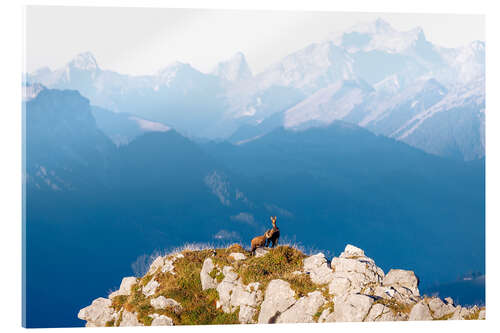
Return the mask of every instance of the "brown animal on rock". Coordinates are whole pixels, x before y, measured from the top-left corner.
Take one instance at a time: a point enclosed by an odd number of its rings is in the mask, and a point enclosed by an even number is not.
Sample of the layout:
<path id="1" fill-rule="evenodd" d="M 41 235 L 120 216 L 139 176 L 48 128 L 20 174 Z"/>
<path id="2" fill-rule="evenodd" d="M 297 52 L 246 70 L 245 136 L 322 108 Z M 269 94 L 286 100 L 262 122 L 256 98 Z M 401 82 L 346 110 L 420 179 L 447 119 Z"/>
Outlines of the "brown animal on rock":
<path id="1" fill-rule="evenodd" d="M 273 228 L 267 231 L 266 234 L 270 235 L 269 236 L 266 240 L 266 244 L 265 245 L 266 247 L 270 245 L 272 243 L 271 247 L 273 248 L 278 244 L 279 236 L 280 238 L 280 233 L 279 229 L 276 225 L 276 221 L 277 217 L 276 216 L 272 217 L 273 216 L 270 217 L 272 222 Z"/>
<path id="2" fill-rule="evenodd" d="M 268 230 L 264 235 L 253 238 L 251 242 L 251 251 L 253 256 L 255 254 L 255 250 L 259 247 L 263 247 L 266 246 L 267 242 L 267 240 L 271 235 Z"/>

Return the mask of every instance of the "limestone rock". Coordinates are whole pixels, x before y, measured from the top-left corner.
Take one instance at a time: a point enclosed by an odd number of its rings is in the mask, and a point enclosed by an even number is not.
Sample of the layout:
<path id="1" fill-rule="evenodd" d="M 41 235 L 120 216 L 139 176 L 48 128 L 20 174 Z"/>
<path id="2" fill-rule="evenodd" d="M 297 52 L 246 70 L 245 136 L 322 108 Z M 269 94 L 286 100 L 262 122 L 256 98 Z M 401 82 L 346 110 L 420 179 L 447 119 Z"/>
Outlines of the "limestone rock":
<path id="1" fill-rule="evenodd" d="M 159 314 L 154 313 L 150 316 L 153 318 L 151 325 L 152 326 L 173 326 L 173 322 L 171 318 L 167 316 L 163 315 L 159 315 Z"/>
<path id="2" fill-rule="evenodd" d="M 278 318 L 276 322 L 279 323 L 310 323 L 314 322 L 313 317 L 321 306 L 326 302 L 320 291 L 314 291 L 305 296 L 301 298 L 287 310 L 281 314 Z"/>
<path id="3" fill-rule="evenodd" d="M 255 250 L 255 255 L 256 257 L 260 257 L 266 255 L 269 251 L 269 249 L 262 247 L 260 247 Z"/>
<path id="4" fill-rule="evenodd" d="M 97 298 L 88 306 L 80 310 L 78 314 L 78 318 L 82 320 L 86 320 L 89 326 L 105 326 L 106 322 L 117 319 L 117 315 L 111 307 L 111 300 L 106 298 Z"/>
<path id="5" fill-rule="evenodd" d="M 394 288 L 390 287 L 378 286 L 376 286 L 373 291 L 373 296 L 374 296 L 386 299 L 390 299 L 390 298 L 394 297 L 397 292 Z"/>
<path id="6" fill-rule="evenodd" d="M 147 274 L 154 274 L 160 268 L 163 273 L 168 272 L 172 274 L 175 274 L 174 265 L 174 263 L 177 259 L 185 257 L 182 253 L 176 253 L 178 254 L 170 255 L 167 259 L 167 257 L 158 256 L 153 262 L 150 266 L 150 267 Z"/>
<path id="7" fill-rule="evenodd" d="M 454 313 L 455 309 L 452 304 L 445 304 L 441 299 L 434 297 L 428 303 L 429 308 L 433 317 L 433 318 L 438 319 L 443 317 L 444 316 Z"/>
<path id="8" fill-rule="evenodd" d="M 459 304 L 456 308 L 455 306 L 455 310 L 451 318 L 449 319 L 454 320 L 464 320 L 466 316 L 467 316 L 471 313 L 470 312 L 467 308 L 462 308 Z"/>
<path id="9" fill-rule="evenodd" d="M 418 321 L 427 320 L 433 320 L 433 318 L 430 311 L 428 306 L 426 305 L 424 301 L 420 301 L 420 302 L 414 305 L 409 315 L 409 320 L 411 321 L 420 320 Z"/>
<path id="10" fill-rule="evenodd" d="M 110 299 L 114 297 L 122 295 L 126 295 L 127 296 L 131 294 L 131 289 L 133 285 L 137 283 L 137 278 L 133 277 L 126 277 L 122 279 L 119 290 L 112 292 L 109 296 Z"/>
<path id="11" fill-rule="evenodd" d="M 327 317 L 332 313 L 330 309 L 331 308 L 326 308 L 328 309 L 324 309 L 321 314 L 319 318 L 318 319 L 318 323 L 322 323 L 325 322 Z"/>
<path id="12" fill-rule="evenodd" d="M 327 261 L 323 253 L 318 253 L 318 254 L 308 257 L 304 260 L 304 271 L 310 274 L 311 282 L 319 284 L 325 284 L 330 282 L 333 278 L 333 272 L 328 265 Z"/>
<path id="13" fill-rule="evenodd" d="M 334 312 L 324 319 L 327 322 L 360 322 L 364 320 L 367 316 L 370 309 L 374 301 L 373 298 L 365 295 L 357 294 L 350 294 L 345 297 L 334 297 Z"/>
<path id="14" fill-rule="evenodd" d="M 215 267 L 211 258 L 207 258 L 204 262 L 200 273 L 200 277 L 202 288 L 202 290 L 211 289 L 211 288 L 215 288 L 217 287 L 217 283 L 216 279 L 211 277 L 209 274 L 213 271 L 214 267 Z"/>
<path id="15" fill-rule="evenodd" d="M 376 286 L 371 290 L 370 295 L 387 299 L 392 299 L 399 303 L 407 304 L 411 305 L 416 303 L 421 299 L 417 296 L 414 296 L 412 292 L 408 289 L 397 285 L 394 286 Z"/>
<path id="16" fill-rule="evenodd" d="M 175 275 L 175 271 L 174 262 L 176 260 L 172 260 L 166 259 L 164 262 L 163 266 L 161 270 L 164 273 L 168 272 Z"/>
<path id="17" fill-rule="evenodd" d="M 234 271 L 233 267 L 229 266 L 224 266 L 223 269 L 224 280 L 223 281 L 229 282 L 233 282 L 237 281 L 238 277 L 238 276 Z"/>
<path id="18" fill-rule="evenodd" d="M 275 323 L 279 315 L 291 307 L 296 302 L 295 293 L 290 287 L 289 283 L 280 279 L 277 279 L 270 282 L 265 292 L 264 300 L 261 305 L 261 310 L 258 319 L 258 323 Z"/>
<path id="19" fill-rule="evenodd" d="M 418 296 L 420 295 L 418 287 L 419 282 L 413 271 L 398 269 L 391 269 L 385 277 L 383 281 L 383 286 L 391 286 L 395 287 L 395 288 L 399 286 L 408 289 L 413 295 Z"/>
<path id="20" fill-rule="evenodd" d="M 232 252 L 229 256 L 233 258 L 233 259 L 237 261 L 241 260 L 245 260 L 246 258 L 246 256 L 244 254 L 237 252 L 233 253 Z"/>
<path id="21" fill-rule="evenodd" d="M 257 309 L 249 306 L 243 305 L 240 307 L 239 314 L 239 318 L 238 318 L 240 323 L 245 324 L 254 323 L 253 319 L 257 311 Z"/>
<path id="22" fill-rule="evenodd" d="M 373 305 L 364 321 L 395 321 L 397 320 L 396 316 L 391 309 L 384 305 L 379 303 Z"/>
<path id="23" fill-rule="evenodd" d="M 178 302 L 171 298 L 167 298 L 163 296 L 159 296 L 159 297 L 151 299 L 150 304 L 156 309 L 165 309 L 168 307 L 172 308 L 173 311 L 178 314 L 182 311 L 182 306 Z"/>
<path id="24" fill-rule="evenodd" d="M 239 321 L 242 323 L 254 323 L 254 316 L 256 313 L 258 304 L 262 301 L 262 293 L 259 289 L 259 283 L 251 283 L 246 286 L 241 282 L 237 275 L 230 266 L 225 266 L 223 269 L 224 278 L 216 288 L 220 299 L 217 302 L 217 306 L 227 313 L 233 313 L 239 306 Z"/>
<path id="25" fill-rule="evenodd" d="M 331 264 L 333 270 L 334 268 L 333 278 L 329 285 L 329 290 L 330 294 L 339 295 L 351 294 L 364 292 L 367 293 L 364 289 L 368 286 L 375 286 L 380 284 L 384 277 L 384 273 L 382 269 L 375 265 L 374 261 L 370 258 L 359 256 L 355 258 L 346 258 L 344 254 L 346 251 L 343 252 L 344 257 L 333 258 Z M 363 253 L 346 247 L 346 249 L 350 251 L 348 255 Z"/>
<path id="26" fill-rule="evenodd" d="M 144 295 L 144 296 L 148 297 L 154 295 L 156 292 L 156 290 L 159 285 L 159 283 L 153 278 L 143 287 L 142 291 Z"/>
<path id="27" fill-rule="evenodd" d="M 335 278 L 333 279 L 329 285 L 329 290 L 330 294 L 337 295 L 344 295 L 348 293 L 350 286 L 351 288 L 351 283 L 350 279 L 344 276 L 334 275 Z"/>
<path id="28" fill-rule="evenodd" d="M 342 258 L 348 258 L 365 257 L 364 251 L 361 249 L 354 246 L 350 244 L 347 244 L 344 250 L 339 257 Z"/>
<path id="29" fill-rule="evenodd" d="M 239 309 L 239 323 L 307 323 L 314 322 L 319 314 L 318 322 L 355 321 L 388 321 L 449 319 L 461 320 L 473 318 L 485 319 L 485 310 L 477 307 L 467 308 L 454 304 L 453 299 L 447 297 L 444 301 L 437 297 L 427 298 L 420 297 L 418 286 L 419 280 L 411 270 L 392 269 L 385 275 L 382 269 L 377 266 L 374 260 L 366 256 L 363 250 L 348 244 L 341 255 L 332 259 L 330 264 L 322 253 L 304 258 L 302 268 L 284 277 L 292 278 L 307 273 L 316 286 L 312 292 L 298 299 L 289 282 L 279 279 L 271 280 L 264 293 L 260 288 L 260 284 L 256 282 L 245 285 L 235 269 L 242 263 L 234 262 L 247 259 L 243 253 L 232 252 L 228 265 L 222 268 L 215 266 L 213 258 L 206 258 L 200 270 L 200 280 L 203 290 L 214 288 L 217 292 L 216 307 L 227 313 L 233 313 Z M 151 265 L 149 274 L 140 280 L 133 277 L 127 277 L 122 280 L 119 289 L 110 294 L 110 298 L 122 295 L 130 295 L 133 286 L 141 281 L 140 285 L 149 282 L 140 290 L 157 313 L 149 314 L 153 325 L 173 325 L 173 319 L 161 314 L 163 309 L 168 309 L 180 315 L 184 308 L 177 301 L 164 297 L 158 281 L 160 271 L 175 274 L 169 278 L 176 279 L 174 262 L 184 256 L 180 253 L 164 257 L 157 257 Z M 142 326 L 137 317 L 137 313 L 129 312 L 123 307 L 115 311 L 111 306 L 111 299 L 99 298 L 78 313 L 79 318 L 86 321 L 86 327 L 98 327 L 114 321 L 115 326 Z M 268 253 L 269 249 L 260 247 L 255 255 L 262 256 Z M 220 283 L 212 277 L 214 272 L 223 277 Z M 325 295 L 327 284 L 330 295 Z M 251 260 L 246 260 L 243 265 L 250 264 Z"/>
<path id="30" fill-rule="evenodd" d="M 163 267 L 165 259 L 161 256 L 158 256 L 152 263 L 147 273 L 148 274 L 153 274 L 161 267 Z"/>
<path id="31" fill-rule="evenodd" d="M 121 327 L 130 326 L 144 326 L 143 324 L 139 322 L 136 315 L 126 310 L 123 310 L 122 317 L 122 319 L 119 326 Z"/>

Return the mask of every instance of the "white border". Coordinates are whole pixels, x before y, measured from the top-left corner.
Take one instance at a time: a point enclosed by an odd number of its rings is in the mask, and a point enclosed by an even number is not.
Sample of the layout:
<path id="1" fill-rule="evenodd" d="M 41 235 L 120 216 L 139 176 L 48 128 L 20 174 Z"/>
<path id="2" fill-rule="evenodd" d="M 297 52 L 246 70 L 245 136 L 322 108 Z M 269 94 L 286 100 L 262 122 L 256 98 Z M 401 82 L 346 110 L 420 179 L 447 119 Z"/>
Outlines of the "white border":
<path id="1" fill-rule="evenodd" d="M 236 1 L 232 0 L 148 0 L 140 1 L 134 0 L 42 1 L 4 0 L 0 11 L 1 75 L 0 84 L 1 118 L 0 142 L 1 162 L 1 221 L 0 239 L 2 258 L 0 311 L 1 317 L 0 326 L 10 332 L 22 330 L 21 325 L 21 136 L 20 89 L 23 60 L 22 40 L 23 32 L 23 4 L 38 5 L 118 6 L 139 7 L 237 9 L 286 10 L 317 10 L 362 12 L 486 14 L 486 53 L 487 61 L 486 110 L 487 212 L 486 238 L 487 320 L 483 322 L 369 323 L 348 324 L 350 323 L 283 325 L 277 327 L 270 325 L 213 326 L 168 328 L 180 332 L 202 331 L 207 332 L 231 332 L 235 329 L 245 331 L 263 330 L 269 332 L 277 330 L 304 331 L 313 329 L 322 331 L 341 330 L 398 332 L 403 331 L 416 332 L 424 329 L 461 331 L 484 330 L 497 326 L 499 314 L 499 265 L 496 259 L 499 243 L 496 238 L 499 234 L 498 192 L 499 178 L 499 111 L 499 66 L 500 56 L 497 33 L 500 29 L 500 16 L 495 1 L 423 0 L 404 1 L 398 0 L 351 0 L 347 1 L 289 0 L 284 1 L 260 0 Z M 136 331 L 141 328 L 119 328 L 120 332 Z M 58 329 L 57 332 L 65 332 L 73 329 Z M 158 331 L 167 328 L 146 328 Z M 52 328 L 41 331 L 56 331 Z M 440 260 L 440 258 L 429 258 L 429 260 Z"/>

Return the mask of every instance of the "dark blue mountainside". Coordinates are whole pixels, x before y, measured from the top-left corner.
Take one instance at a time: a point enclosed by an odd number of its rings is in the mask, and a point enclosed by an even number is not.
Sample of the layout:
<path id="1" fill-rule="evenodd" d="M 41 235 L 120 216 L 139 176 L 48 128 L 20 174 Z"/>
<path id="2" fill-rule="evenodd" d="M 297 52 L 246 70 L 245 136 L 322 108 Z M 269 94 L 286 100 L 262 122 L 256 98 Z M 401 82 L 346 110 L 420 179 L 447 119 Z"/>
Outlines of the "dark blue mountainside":
<path id="1" fill-rule="evenodd" d="M 484 270 L 484 159 L 466 163 L 430 155 L 402 143 L 342 122 L 303 131 L 289 131 L 279 128 L 246 144 L 214 143 L 196 144 L 173 130 L 146 133 L 138 136 L 128 144 L 117 147 L 97 126 L 88 100 L 75 91 L 44 90 L 25 105 L 26 131 L 26 236 L 27 327 L 83 326 L 83 322 L 76 318 L 77 311 L 97 297 L 106 295 L 110 286 L 118 286 L 123 276 L 132 275 L 131 264 L 141 255 L 191 242 L 239 241 L 249 245 L 249 239 L 267 229 L 269 215 L 277 215 L 283 239 L 293 240 L 306 246 L 340 253 L 347 242 L 359 245 L 384 269 L 396 265 L 419 272 L 423 287 L 451 281 L 464 272 Z"/>
<path id="2" fill-rule="evenodd" d="M 224 143 L 205 145 L 205 151 L 250 182 L 246 188 L 250 196 L 255 196 L 264 201 L 272 199 L 276 204 L 291 213 L 281 217 L 281 227 L 305 244 L 313 244 L 322 249 L 330 249 L 338 253 L 346 241 L 362 244 L 384 269 L 394 262 L 420 273 L 423 287 L 435 282 L 453 279 L 466 269 L 484 271 L 484 160 L 466 163 L 436 157 L 386 137 L 375 135 L 369 131 L 348 123 L 336 122 L 329 126 L 296 132 L 278 129 L 258 139 L 236 146 Z"/>

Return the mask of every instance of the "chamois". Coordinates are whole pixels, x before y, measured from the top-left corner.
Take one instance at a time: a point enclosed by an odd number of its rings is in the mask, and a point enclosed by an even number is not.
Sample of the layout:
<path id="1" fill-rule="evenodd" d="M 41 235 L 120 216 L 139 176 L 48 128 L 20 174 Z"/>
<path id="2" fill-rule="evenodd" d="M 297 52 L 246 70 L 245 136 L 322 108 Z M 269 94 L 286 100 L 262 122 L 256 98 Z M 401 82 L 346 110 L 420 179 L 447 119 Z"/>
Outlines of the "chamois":
<path id="1" fill-rule="evenodd" d="M 266 231 L 264 235 L 260 236 L 254 237 L 251 242 L 251 252 L 253 256 L 255 253 L 256 248 L 266 246 L 268 238 L 272 236 L 271 235 L 269 231 L 270 230 Z"/>
<path id="2" fill-rule="evenodd" d="M 277 217 L 275 216 L 271 216 L 270 218 L 272 222 L 273 228 L 268 230 L 266 233 L 270 236 L 266 239 L 265 247 L 269 246 L 272 243 L 271 247 L 273 248 L 278 244 L 279 236 L 280 238 L 280 233 L 279 229 L 276 225 L 276 221 Z"/>

